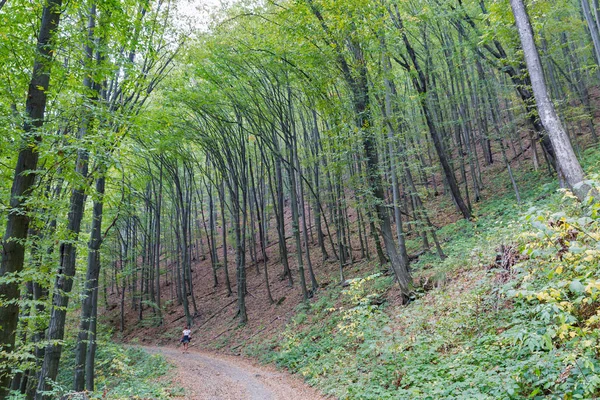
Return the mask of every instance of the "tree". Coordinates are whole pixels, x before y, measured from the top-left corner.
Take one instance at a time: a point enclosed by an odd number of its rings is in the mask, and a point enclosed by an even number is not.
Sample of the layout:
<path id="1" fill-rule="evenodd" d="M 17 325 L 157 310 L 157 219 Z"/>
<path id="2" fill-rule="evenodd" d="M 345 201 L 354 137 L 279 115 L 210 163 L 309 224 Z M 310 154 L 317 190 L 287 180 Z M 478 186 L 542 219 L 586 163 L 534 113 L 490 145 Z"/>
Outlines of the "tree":
<path id="1" fill-rule="evenodd" d="M 570 141 L 552 103 L 546 86 L 544 74 L 527 12 L 524 5 L 523 0 L 511 0 L 511 5 L 522 45 L 540 118 L 542 123 L 547 131 L 554 149 L 559 173 L 563 175 L 566 183 L 574 192 L 579 199 L 583 200 L 591 189 L 590 185 L 584 182 L 584 173 L 574 152 Z"/>
<path id="2" fill-rule="evenodd" d="M 18 300 L 20 288 L 18 279 L 5 280 L 10 277 L 16 277 L 23 267 L 25 247 L 24 242 L 27 238 L 29 223 L 27 201 L 32 195 L 39 155 L 37 148 L 42 139 L 41 130 L 44 120 L 54 47 L 53 40 L 58 30 L 62 9 L 62 0 L 49 0 L 43 9 L 37 41 L 36 55 L 26 101 L 26 116 L 23 126 L 23 142 L 15 168 L 10 200 L 10 210 L 2 245 L 2 255 L 0 269 L 0 278 L 4 279 L 0 287 L 0 293 L 3 297 L 0 309 L 0 346 L 3 354 L 10 354 L 13 350 L 19 311 Z M 10 360 L 3 356 L 0 360 L 0 396 L 5 396 L 10 380 Z"/>
<path id="3" fill-rule="evenodd" d="M 361 135 L 364 154 L 366 161 L 366 171 L 368 184 L 373 200 L 385 246 L 392 268 L 404 299 L 408 301 L 412 291 L 412 280 L 409 269 L 408 258 L 405 248 L 398 248 L 393 238 L 389 214 L 384 205 L 385 200 L 383 187 L 379 173 L 379 157 L 374 136 L 373 127 L 372 111 L 370 107 L 370 99 L 367 62 L 362 46 L 357 37 L 350 35 L 341 39 L 346 46 L 349 59 L 343 52 L 344 48 L 332 34 L 320 8 L 313 0 L 307 0 L 308 6 L 322 28 L 324 42 L 335 49 L 335 60 L 342 73 L 343 77 L 351 92 L 356 128 Z"/>

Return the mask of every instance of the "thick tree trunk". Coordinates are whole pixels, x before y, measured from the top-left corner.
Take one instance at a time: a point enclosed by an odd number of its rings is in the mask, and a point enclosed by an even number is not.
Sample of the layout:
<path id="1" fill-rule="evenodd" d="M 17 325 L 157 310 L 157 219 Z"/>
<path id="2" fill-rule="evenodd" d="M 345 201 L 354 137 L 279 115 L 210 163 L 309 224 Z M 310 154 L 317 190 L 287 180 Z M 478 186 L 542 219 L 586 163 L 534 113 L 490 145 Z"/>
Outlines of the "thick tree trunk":
<path id="1" fill-rule="evenodd" d="M 87 344 L 89 324 L 90 317 L 92 313 L 92 293 L 94 289 L 98 284 L 99 271 L 100 267 L 99 256 L 99 249 L 101 242 L 101 228 L 103 201 L 102 198 L 105 188 L 105 179 L 103 175 L 96 181 L 96 189 L 99 199 L 94 201 L 92 225 L 91 235 L 88 244 L 88 265 L 84 287 L 83 299 L 81 307 L 81 318 L 75 352 L 75 363 L 74 382 L 73 389 L 76 391 L 83 391 L 85 382 L 85 368 L 87 352 Z M 96 9 L 96 5 L 92 2 L 90 9 L 88 28 L 88 43 L 86 46 L 86 62 L 91 63 L 93 58 L 93 51 L 89 44 L 93 42 L 94 36 Z M 90 77 L 84 78 L 84 87 L 90 89 L 94 89 L 94 83 Z M 83 123 L 87 125 L 84 132 L 80 132 L 81 137 L 86 134 L 91 122 L 91 116 L 86 116 Z M 98 96 L 97 91 L 89 98 L 93 102 L 97 100 Z M 84 197 L 81 201 L 86 201 Z"/>
<path id="2" fill-rule="evenodd" d="M 36 174 L 27 172 L 36 170 L 39 156 L 37 149 L 42 137 L 37 130 L 43 126 L 51 68 L 51 58 L 54 51 L 52 40 L 58 29 L 62 8 L 62 0 L 49 0 L 43 10 L 37 42 L 36 55 L 26 101 L 26 114 L 23 128 L 24 134 L 24 142 L 18 155 L 11 192 L 10 205 L 5 232 L 2 244 L 2 252 L 0 268 L 0 277 L 5 278 L 18 274 L 23 269 L 24 253 L 24 244 L 29 229 L 29 217 L 23 208 L 31 194 Z M 5 396 L 10 383 L 12 362 L 6 356 L 14 351 L 15 335 L 18 321 L 19 307 L 17 302 L 19 295 L 19 281 L 13 280 L 0 286 L 0 292 L 4 297 L 0 312 L 0 347 L 4 355 L 0 357 L 0 397 Z"/>
<path id="3" fill-rule="evenodd" d="M 42 393 L 51 388 L 50 381 L 56 381 L 60 359 L 62 352 L 62 340 L 64 336 L 67 308 L 76 270 L 77 244 L 84 212 L 85 205 L 88 171 L 89 151 L 81 147 L 78 152 L 75 171 L 81 180 L 75 184 L 71 194 L 67 228 L 69 239 L 61 244 L 60 267 L 56 278 L 48 334 L 49 343 L 46 348 L 38 385 L 38 392 L 35 399 L 42 399 L 48 397 Z M 92 127 L 92 115 L 85 115 L 82 120 L 77 139 L 83 145 L 82 140 Z M 93 37 L 93 32 L 95 25 L 95 6 L 92 6 L 88 26 L 89 36 Z M 93 89 L 94 84 L 89 74 L 84 80 L 84 88 Z M 92 60 L 92 49 L 88 46 L 86 50 L 88 62 Z M 97 92 L 89 100 L 93 103 L 98 97 Z"/>
<path id="4" fill-rule="evenodd" d="M 94 391 L 95 367 L 95 356 L 97 344 L 96 341 L 97 314 L 98 304 L 98 284 L 92 292 L 92 313 L 90 317 L 90 321 L 88 331 L 88 342 L 86 359 L 85 374 L 86 382 L 85 386 L 88 391 Z"/>
<path id="5" fill-rule="evenodd" d="M 47 337 L 49 341 L 45 351 L 44 360 L 40 374 L 36 396 L 36 400 L 48 398 L 43 393 L 51 388 L 50 380 L 55 382 L 62 352 L 62 346 L 61 342 L 64 337 L 64 333 L 69 295 L 72 289 L 74 276 L 76 271 L 76 259 L 77 249 L 76 240 L 79 234 L 84 211 L 85 189 L 82 185 L 72 190 L 70 204 L 69 219 L 67 227 L 71 240 L 61 243 L 61 262 L 55 283 L 50 320 Z M 87 178 L 88 168 L 88 154 L 86 150 L 81 149 L 78 156 L 76 172 L 83 178 Z"/>
<path id="6" fill-rule="evenodd" d="M 583 200 L 592 187 L 583 182 L 584 174 L 574 152 L 567 134 L 564 129 L 548 93 L 538 52 L 535 43 L 532 28 L 530 24 L 528 15 L 522 0 L 510 0 L 523 49 L 541 122 L 547 131 L 554 149 L 558 168 L 563 175 L 567 184 L 574 192 L 579 199 Z"/>
<path id="7" fill-rule="evenodd" d="M 375 208 L 384 242 L 385 248 L 402 295 L 405 302 L 409 300 L 412 290 L 412 279 L 409 268 L 409 261 L 405 251 L 399 250 L 394 240 L 388 211 L 385 206 L 385 198 L 381 178 L 379 174 L 379 161 L 376 146 L 374 141 L 372 124 L 369 106 L 369 100 L 366 65 L 360 50 L 357 46 L 353 48 L 356 60 L 360 63 L 359 78 L 351 82 L 354 93 L 354 105 L 357 127 L 363 131 L 363 146 L 366 158 L 367 170 L 367 177 L 375 202 Z"/>

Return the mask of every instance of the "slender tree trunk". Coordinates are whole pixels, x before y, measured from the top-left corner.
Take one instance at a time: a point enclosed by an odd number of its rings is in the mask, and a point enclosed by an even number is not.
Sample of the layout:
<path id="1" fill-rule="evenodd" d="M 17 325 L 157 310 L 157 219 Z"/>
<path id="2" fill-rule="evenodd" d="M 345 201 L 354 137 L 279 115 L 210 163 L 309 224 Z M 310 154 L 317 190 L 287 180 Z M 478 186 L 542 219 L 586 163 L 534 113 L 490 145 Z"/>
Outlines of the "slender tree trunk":
<path id="1" fill-rule="evenodd" d="M 251 184 L 254 190 L 252 190 L 255 207 L 257 214 L 258 225 L 259 233 L 259 238 L 262 257 L 263 263 L 265 283 L 267 292 L 267 298 L 270 304 L 274 303 L 270 287 L 267 264 L 268 258 L 266 252 L 266 243 L 264 230 L 263 223 L 264 214 L 261 212 L 261 208 L 259 203 L 258 198 L 257 190 L 255 185 L 254 172 L 252 166 L 252 162 L 248 165 L 250 169 L 249 172 L 251 180 Z"/>
<path id="2" fill-rule="evenodd" d="M 213 287 L 217 287 L 218 285 L 217 267 L 216 248 L 214 231 L 216 227 L 214 222 L 212 219 L 213 217 L 211 212 L 212 208 L 211 204 L 212 202 L 211 198 L 212 194 L 207 186 L 207 190 L 209 195 L 209 211 L 211 214 L 209 218 L 210 233 L 206 223 L 206 218 L 203 207 L 203 195 L 201 191 L 199 191 L 198 196 L 200 203 L 200 213 L 202 220 L 202 225 L 207 238 L 210 259 L 213 278 Z"/>
<path id="3" fill-rule="evenodd" d="M 239 324 L 245 324 L 248 320 L 246 308 L 246 287 L 245 250 L 245 237 L 247 215 L 246 214 L 245 193 L 241 195 L 245 198 L 243 199 L 239 199 L 239 188 L 237 187 L 231 197 L 237 200 L 233 201 L 242 201 L 242 206 L 238 203 L 233 205 L 234 209 L 234 228 L 236 240 L 236 260 L 237 282 L 238 308 Z"/>
<path id="4" fill-rule="evenodd" d="M 324 244 L 324 237 L 321 225 L 321 215 L 320 200 L 318 197 L 320 194 L 320 174 L 319 170 L 320 164 L 320 156 L 319 152 L 320 148 L 320 141 L 318 124 L 316 111 L 312 109 L 313 121 L 313 144 L 315 161 L 314 166 L 313 184 L 315 189 L 316 197 L 315 195 L 314 220 L 315 228 L 317 231 L 317 238 L 318 244 L 321 250 L 323 261 L 327 260 L 329 256 Z"/>
<path id="5" fill-rule="evenodd" d="M 293 280 L 291 272 L 289 268 L 287 247 L 285 233 L 285 214 L 283 196 L 283 182 L 281 162 L 279 158 L 275 156 L 275 168 L 276 190 L 276 205 L 275 210 L 277 222 L 277 228 L 279 239 L 280 259 L 283 265 L 284 270 L 283 271 L 282 278 L 288 278 L 288 284 L 291 288 L 293 284 Z M 279 141 L 276 133 L 273 133 L 273 141 L 276 152 L 279 152 Z"/>
<path id="6" fill-rule="evenodd" d="M 399 256 L 402 263 L 406 263 L 405 267 L 408 271 L 408 257 L 399 204 L 400 199 L 399 184 L 397 177 L 395 165 L 396 164 L 394 148 L 394 130 L 391 120 L 393 111 L 392 102 L 392 96 L 396 96 L 396 89 L 394 83 L 386 77 L 384 80 L 386 90 L 383 110 L 387 121 L 387 127 L 388 149 L 390 160 L 390 165 L 392 180 L 392 186 L 397 235 Z M 391 65 L 389 58 L 383 60 L 386 70 L 390 71 Z"/>
<path id="7" fill-rule="evenodd" d="M 593 45 L 594 49 L 594 53 L 596 60 L 597 65 L 600 65 L 600 35 L 599 31 L 598 26 L 594 20 L 590 9 L 589 0 L 581 0 L 582 10 L 589 30 Z"/>
<path id="8" fill-rule="evenodd" d="M 304 301 L 308 301 L 308 294 L 305 275 L 299 227 L 299 217 L 297 193 L 296 176 L 294 169 L 291 166 L 288 171 L 290 190 L 290 206 L 292 213 L 292 230 L 296 245 L 296 255 L 301 287 Z M 294 156 L 291 143 L 289 143 L 288 148 L 290 162 L 293 162 Z M 290 138 L 289 141 L 294 140 Z"/>
<path id="9" fill-rule="evenodd" d="M 318 283 L 313 268 L 312 262 L 310 256 L 310 248 L 309 237 L 307 229 L 307 224 L 306 207 L 303 187 L 304 187 L 302 180 L 300 180 L 299 184 L 300 206 L 303 228 L 303 236 L 307 261 L 307 265 L 313 293 L 317 291 L 318 287 Z M 296 154 L 296 167 L 299 172 L 300 170 L 300 164 L 298 158 Z M 301 175 L 301 172 L 298 173 Z"/>
<path id="10" fill-rule="evenodd" d="M 159 186 L 156 194 L 155 225 L 155 247 L 154 252 L 155 258 L 154 262 L 155 266 L 155 296 L 156 308 L 158 316 L 158 326 L 162 325 L 163 321 L 161 302 L 160 275 L 160 264 L 161 242 L 161 214 L 162 202 L 163 180 L 163 168 L 161 163 L 159 167 Z"/>
<path id="11" fill-rule="evenodd" d="M 232 295 L 231 285 L 228 270 L 228 263 L 227 232 L 226 213 L 225 204 L 225 197 L 224 184 L 225 183 L 221 182 L 219 193 L 221 214 L 222 220 L 222 229 L 223 263 L 225 273 L 226 285 L 228 293 L 227 294 L 228 297 Z"/>
<path id="12" fill-rule="evenodd" d="M 209 243 L 211 263 L 213 276 L 213 287 L 218 287 L 218 278 L 217 274 L 218 258 L 216 248 L 215 237 L 214 233 L 216 228 L 215 217 L 214 203 L 212 191 L 212 187 L 207 184 L 207 190 L 209 198 L 209 227 L 210 231 L 207 230 L 205 221 L 204 212 L 202 211 L 203 222 Z"/>
<path id="13" fill-rule="evenodd" d="M 76 391 L 83 391 L 85 383 L 85 373 L 87 361 L 88 351 L 87 347 L 90 342 L 90 327 L 91 321 L 95 312 L 94 307 L 97 307 L 97 301 L 94 303 L 94 296 L 97 300 L 97 295 L 93 294 L 98 291 L 100 266 L 100 254 L 99 250 L 102 242 L 102 235 L 101 228 L 103 213 L 103 198 L 105 190 L 105 177 L 101 176 L 96 183 L 96 192 L 99 197 L 94 203 L 93 207 L 92 228 L 90 238 L 88 244 L 88 264 L 81 308 L 81 316 L 79 330 L 75 352 L 75 364 L 74 385 L 73 389 Z"/>
<path id="14" fill-rule="evenodd" d="M 391 122 L 387 122 L 387 136 L 390 170 L 392 181 L 392 193 L 394 213 L 396 222 L 396 232 L 399 243 L 404 241 L 404 237 L 400 209 L 400 203 L 399 185 L 397 177 L 396 166 L 394 154 L 394 133 Z M 390 120 L 392 114 L 391 93 L 391 86 L 388 79 L 384 77 L 384 82 L 386 86 L 385 101 L 384 111 L 386 120 Z M 389 64 L 389 60 L 385 59 L 383 62 L 387 67 Z"/>

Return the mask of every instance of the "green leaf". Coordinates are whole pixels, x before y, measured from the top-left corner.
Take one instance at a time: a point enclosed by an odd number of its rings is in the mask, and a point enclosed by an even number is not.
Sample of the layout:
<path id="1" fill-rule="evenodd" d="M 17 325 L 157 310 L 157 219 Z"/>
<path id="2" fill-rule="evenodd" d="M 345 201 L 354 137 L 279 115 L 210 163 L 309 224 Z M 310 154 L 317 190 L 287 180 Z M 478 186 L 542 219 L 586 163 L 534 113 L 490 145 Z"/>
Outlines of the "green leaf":
<path id="1" fill-rule="evenodd" d="M 574 293 L 578 293 L 576 294 L 582 293 L 585 289 L 584 285 L 578 280 L 574 280 L 570 283 L 569 288 L 569 290 Z"/>

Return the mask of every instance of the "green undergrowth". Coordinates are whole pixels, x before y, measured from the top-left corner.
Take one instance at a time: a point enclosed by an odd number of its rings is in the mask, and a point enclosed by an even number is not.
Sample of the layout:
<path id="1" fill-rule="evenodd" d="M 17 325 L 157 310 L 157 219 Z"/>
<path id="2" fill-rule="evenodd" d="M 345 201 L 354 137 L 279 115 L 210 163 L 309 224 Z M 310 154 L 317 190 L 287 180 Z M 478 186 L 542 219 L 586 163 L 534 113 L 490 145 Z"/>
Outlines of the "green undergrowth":
<path id="1" fill-rule="evenodd" d="M 111 340 L 108 331 L 101 333 L 97 347 L 95 373 L 96 371 L 95 389 L 94 393 L 86 392 L 87 398 L 117 399 L 169 399 L 183 396 L 183 390 L 171 382 L 170 375 L 172 367 L 162 355 L 152 355 L 139 348 L 119 344 Z M 85 398 L 82 393 L 77 394 L 70 391 L 73 381 L 74 357 L 63 357 L 55 386 L 50 394 L 50 398 L 58 398 L 81 399 Z M 74 340 L 67 340 L 63 349 L 64 354 L 74 354 Z M 15 394 L 10 400 L 25 398 Z"/>
<path id="2" fill-rule="evenodd" d="M 475 221 L 460 221 L 439 230 L 448 259 L 442 260 L 431 254 L 424 255 L 413 266 L 418 298 L 407 306 L 400 306 L 395 298 L 395 287 L 389 278 L 378 274 L 352 279 L 348 287 L 323 290 L 309 307 L 301 308 L 279 337 L 263 339 L 246 348 L 247 353 L 300 374 L 310 383 L 326 393 L 341 399 L 586 399 L 600 397 L 600 206 L 591 202 L 579 203 L 569 191 L 559 190 L 549 182 L 536 190 L 526 188 L 522 193 L 525 202 L 518 207 L 509 194 L 484 203 L 477 209 Z M 598 155 L 587 152 L 588 173 L 595 183 L 600 180 Z"/>

